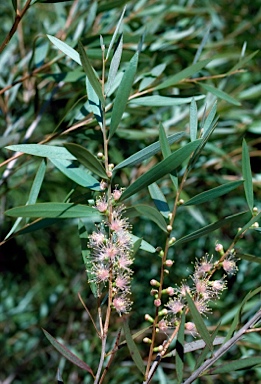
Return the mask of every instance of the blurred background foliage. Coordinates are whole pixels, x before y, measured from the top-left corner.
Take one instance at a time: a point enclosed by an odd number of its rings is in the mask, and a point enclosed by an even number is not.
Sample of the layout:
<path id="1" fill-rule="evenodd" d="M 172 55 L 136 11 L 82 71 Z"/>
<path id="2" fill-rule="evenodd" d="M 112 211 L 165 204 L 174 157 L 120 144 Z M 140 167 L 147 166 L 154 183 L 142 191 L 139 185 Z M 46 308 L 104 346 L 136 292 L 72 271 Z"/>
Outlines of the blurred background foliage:
<path id="1" fill-rule="evenodd" d="M 206 106 L 209 111 L 216 97 L 204 88 L 204 83 L 217 88 L 232 96 L 233 100 L 218 99 L 217 111 L 219 118 L 215 131 L 187 182 L 185 199 L 200 192 L 241 177 L 241 139 L 246 138 L 249 147 L 256 205 L 261 209 L 260 200 L 261 110 L 260 53 L 253 54 L 261 48 L 261 5 L 259 0 L 248 2 L 241 0 L 186 0 L 141 0 L 128 2 L 123 28 L 124 49 L 118 81 L 136 49 L 141 37 L 145 33 L 144 41 L 132 94 L 145 91 L 192 64 L 203 39 L 204 44 L 199 60 L 214 57 L 213 61 L 194 78 L 185 80 L 175 86 L 146 93 L 182 97 L 205 94 L 206 98 L 197 102 L 201 120 Z M 11 162 L 5 162 L 15 154 L 5 149 L 7 145 L 26 143 L 50 143 L 58 146 L 66 142 L 79 143 L 95 154 L 102 149 L 100 132 L 93 117 L 86 109 L 85 76 L 77 65 L 56 50 L 47 38 L 46 33 L 55 36 L 76 48 L 79 38 L 87 49 L 87 53 L 96 71 L 101 72 L 100 34 L 108 46 L 125 1 L 94 1 L 80 0 L 59 2 L 43 1 L 32 1 L 15 34 L 0 55 L 0 103 L 1 219 L 0 234 L 3 241 L 15 221 L 3 215 L 5 210 L 26 203 L 40 160 L 24 155 Z M 54 383 L 57 366 L 63 371 L 64 383 L 91 383 L 90 377 L 61 358 L 44 337 L 40 327 L 45 328 L 54 336 L 63 340 L 91 366 L 97 364 L 99 340 L 95 336 L 94 330 L 77 296 L 79 291 L 91 312 L 95 314 L 95 302 L 87 285 L 77 230 L 77 220 L 62 220 L 48 228 L 12 238 L 0 247 L 0 334 L 1 360 L 0 383 Z M 189 132 L 189 105 L 152 107 L 142 107 L 129 103 L 119 128 L 111 143 L 111 162 L 117 164 L 125 158 L 157 140 L 159 123 L 162 122 L 168 134 L 181 131 Z M 175 233 L 177 238 L 224 217 L 248 209 L 241 186 L 226 196 L 199 207 L 181 208 L 176 223 Z M 229 280 L 229 287 L 206 320 L 209 326 L 216 325 L 223 316 L 223 329 L 233 320 L 235 308 L 249 291 L 260 285 L 260 265 L 243 260 L 239 264 L 239 273 Z M 210 235 L 176 247 L 171 256 L 177 261 L 168 283 L 178 282 L 192 271 L 192 262 L 206 253 L 214 253 L 215 242 L 220 241 L 227 247 L 241 223 L 237 222 Z M 129 321 L 133 331 L 139 330 L 146 312 L 150 312 L 152 299 L 149 295 L 149 281 L 157 275 L 159 261 L 155 255 L 140 251 L 136 256 L 133 295 L 134 307 Z M 48 162 L 48 168 L 38 202 L 63 201 L 75 185 Z M 109 372 L 106 383 L 140 383 L 140 377 L 123 350 Z M 162 245 L 162 233 L 150 220 L 132 220 L 134 234 L 143 237 L 154 246 Z M 259 334 L 251 334 L 229 354 L 230 359 L 260 353 L 261 340 Z M 14 0 L 0 3 L 0 44 L 8 34 L 15 19 Z M 256 369 L 217 377 L 215 383 L 261 383 L 261 369 Z M 261 256 L 261 232 L 253 231 L 238 243 L 239 252 Z M 133 169 L 123 168 L 116 181 L 124 187 L 161 158 L 157 156 Z M 164 383 L 174 379 L 174 367 L 170 359 L 155 377 L 155 382 Z M 148 193 L 143 192 L 128 201 L 128 205 L 141 201 L 151 204 Z M 163 180 L 160 186 L 170 202 L 174 200 L 168 183 Z M 233 70 L 239 59 L 254 54 L 243 67 Z M 256 299 L 247 309 L 243 319 L 256 309 L 259 303 Z M 86 199 L 92 195 L 78 187 L 74 191 L 74 197 L 86 192 Z M 22 9 L 26 2 L 17 0 L 18 9 Z M 192 354 L 188 359 L 190 366 L 195 358 Z M 172 145 L 173 151 L 181 143 Z M 198 382 L 209 382 L 203 378 Z"/>

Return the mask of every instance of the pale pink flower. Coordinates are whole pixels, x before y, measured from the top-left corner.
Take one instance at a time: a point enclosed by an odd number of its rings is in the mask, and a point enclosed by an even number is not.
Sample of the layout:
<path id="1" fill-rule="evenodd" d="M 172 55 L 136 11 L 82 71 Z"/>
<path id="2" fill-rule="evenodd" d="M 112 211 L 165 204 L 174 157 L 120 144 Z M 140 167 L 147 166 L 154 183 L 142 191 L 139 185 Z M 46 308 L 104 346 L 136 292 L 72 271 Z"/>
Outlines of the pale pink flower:
<path id="1" fill-rule="evenodd" d="M 193 301 L 195 302 L 194 303 L 197 309 L 200 314 L 204 314 L 210 312 L 210 310 L 208 306 L 208 303 L 203 299 L 197 299 Z"/>
<path id="2" fill-rule="evenodd" d="M 232 257 L 225 259 L 222 264 L 222 266 L 224 270 L 228 275 L 232 275 L 236 273 L 237 272 L 237 268 L 235 260 L 234 261 Z"/>
<path id="3" fill-rule="evenodd" d="M 116 189 L 115 189 L 112 194 L 113 198 L 115 201 L 119 200 L 122 194 L 122 190 Z"/>
<path id="4" fill-rule="evenodd" d="M 169 313 L 175 315 L 181 312 L 184 307 L 184 305 L 180 300 L 176 299 L 171 299 L 166 305 L 167 308 Z"/>
<path id="5" fill-rule="evenodd" d="M 130 277 L 128 275 L 120 274 L 116 277 L 115 281 L 115 285 L 119 290 L 128 291 L 129 291 L 130 279 Z"/>
<path id="6" fill-rule="evenodd" d="M 129 310 L 131 305 L 131 301 L 129 299 L 122 295 L 123 296 L 117 296 L 113 299 L 112 304 L 115 309 L 120 315 L 123 313 L 128 313 Z"/>
<path id="7" fill-rule="evenodd" d="M 210 257 L 207 255 L 206 255 L 200 259 L 196 261 L 194 275 L 200 278 L 208 274 L 212 269 L 213 268 L 212 257 L 208 258 Z"/>
<path id="8" fill-rule="evenodd" d="M 100 260 L 114 260 L 116 257 L 118 253 L 118 251 L 117 247 L 113 244 L 110 243 L 106 245 L 100 253 L 99 256 Z"/>
<path id="9" fill-rule="evenodd" d="M 97 283 L 104 283 L 108 281 L 110 273 L 109 268 L 100 266 L 94 269 L 97 269 L 93 271 L 95 274 L 97 279 Z"/>

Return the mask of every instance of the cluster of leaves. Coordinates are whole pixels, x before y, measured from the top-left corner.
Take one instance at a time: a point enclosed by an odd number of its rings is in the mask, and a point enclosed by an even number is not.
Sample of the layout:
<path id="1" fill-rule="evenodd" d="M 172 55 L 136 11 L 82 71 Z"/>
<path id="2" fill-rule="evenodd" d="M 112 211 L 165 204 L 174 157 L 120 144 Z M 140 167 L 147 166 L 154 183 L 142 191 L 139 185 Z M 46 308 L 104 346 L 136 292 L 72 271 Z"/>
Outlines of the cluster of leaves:
<path id="1" fill-rule="evenodd" d="M 91 154 L 101 151 L 101 133 L 94 117 L 101 120 L 100 107 L 92 88 L 103 99 L 90 66 L 90 61 L 99 74 L 102 70 L 100 33 L 105 47 L 110 47 L 109 58 L 113 53 L 112 34 L 117 24 L 123 2 L 44 1 L 33 4 L 27 9 L 19 28 L 1 54 L 1 155 L 3 173 L 1 181 L 1 197 L 4 210 L 25 204 L 56 202 L 53 206 L 27 207 L 23 217 L 46 217 L 32 225 L 19 219 L 8 234 L 12 221 L 1 216 L 1 237 L 9 240 L 2 245 L 3 272 L 2 283 L 2 338 L 6 357 L 1 379 L 10 378 L 14 383 L 51 381 L 60 357 L 42 340 L 39 326 L 49 324 L 49 330 L 74 344 L 78 354 L 90 365 L 96 360 L 95 342 L 88 334 L 76 293 L 87 289 L 83 267 L 79 274 L 80 249 L 74 220 L 61 221 L 61 217 L 84 218 L 86 226 L 94 220 L 94 210 L 84 205 L 100 187 L 98 181 L 78 164 L 82 164 L 96 175 L 106 179 L 106 174 Z M 260 170 L 257 163 L 260 152 L 260 104 L 258 100 L 261 90 L 259 73 L 260 59 L 256 52 L 260 43 L 260 12 L 257 1 L 246 7 L 241 1 L 233 2 L 233 13 L 225 0 L 185 6 L 182 0 L 176 6 L 167 1 L 141 1 L 128 4 L 123 33 L 115 44 L 113 69 L 119 66 L 120 58 L 116 55 L 124 45 L 118 74 L 112 71 L 108 81 L 107 100 L 115 100 L 118 109 L 108 108 L 108 117 L 112 118 L 110 160 L 117 165 L 115 181 L 127 187 L 132 179 L 137 179 L 124 193 L 123 198 L 129 198 L 128 216 L 132 217 L 136 235 L 145 239 L 153 248 L 162 243 L 162 231 L 165 227 L 150 207 L 145 209 L 143 203 L 151 204 L 145 187 L 150 185 L 150 195 L 163 215 L 168 216 L 168 208 L 157 205 L 157 200 L 162 201 L 161 189 L 169 202 L 173 192 L 168 183 L 150 184 L 175 169 L 179 170 L 190 149 L 184 157 L 162 160 L 159 156 L 160 144 L 156 143 L 160 131 L 164 158 L 168 156 L 169 144 L 174 152 L 191 132 L 191 153 L 195 145 L 198 117 L 200 127 L 205 132 L 215 129 L 194 169 L 182 198 L 187 202 L 175 223 L 177 240 L 173 253 L 182 255 L 171 278 L 187 275 L 187 264 L 214 248 L 216 239 L 227 245 L 235 232 L 235 226 L 243 225 L 243 216 L 232 216 L 253 207 L 247 145 L 241 146 L 243 136 L 248 140 L 256 201 L 260 200 Z M 257 250 L 260 245 L 260 232 L 252 231 L 240 246 L 242 261 L 241 271 L 225 299 L 215 309 L 215 317 L 227 316 L 222 324 L 226 325 L 235 313 L 229 309 L 232 303 L 258 284 Z M 149 311 L 151 298 L 138 295 L 145 290 L 151 277 L 155 277 L 158 259 L 147 254 L 135 260 L 134 311 L 140 314 L 131 316 L 132 328 L 136 328 L 143 314 Z M 18 4 L 10 1 L 9 7 L 2 4 L 0 8 L 5 21 L 1 26 L 1 36 L 8 35 Z M 47 146 L 23 147 L 25 153 L 45 158 L 40 162 L 34 157 L 17 154 L 17 158 L 10 162 L 13 153 L 2 148 L 20 149 L 14 145 L 24 143 L 52 144 Z M 124 365 L 107 376 L 110 382 L 132 383 L 124 378 L 128 370 Z M 67 365 L 68 381 L 90 382 L 87 377 Z M 248 338 L 253 349 L 247 352 L 243 343 L 240 350 L 248 356 L 261 344 L 257 335 Z M 64 51 L 63 39 L 73 49 L 79 39 L 87 50 L 87 60 L 82 47 L 78 51 Z M 238 181 L 242 173 L 242 160 L 247 200 Z M 138 62 L 135 52 L 142 34 L 144 39 Z M 91 81 L 87 101 L 85 91 L 85 72 Z M 126 82 L 118 94 L 117 88 L 127 72 Z M 204 195 L 204 191 L 215 188 L 216 195 Z M 167 132 L 169 143 L 165 139 L 160 120 Z M 237 380 L 237 374 L 233 377 L 226 373 L 226 380 Z M 260 371 L 256 368 L 254 382 L 259 379 Z M 159 369 L 158 379 L 164 380 L 164 373 Z M 23 216 L 21 209 L 13 212 L 15 216 Z M 83 68 L 76 64 L 81 56 Z M 221 202 L 220 196 L 225 193 L 229 193 Z M 215 121 L 216 108 L 220 120 Z M 74 60 L 64 57 L 61 50 Z M 155 164 L 153 171 L 145 172 Z M 219 222 L 213 228 L 207 225 Z M 84 152 L 77 144 L 87 148 Z"/>

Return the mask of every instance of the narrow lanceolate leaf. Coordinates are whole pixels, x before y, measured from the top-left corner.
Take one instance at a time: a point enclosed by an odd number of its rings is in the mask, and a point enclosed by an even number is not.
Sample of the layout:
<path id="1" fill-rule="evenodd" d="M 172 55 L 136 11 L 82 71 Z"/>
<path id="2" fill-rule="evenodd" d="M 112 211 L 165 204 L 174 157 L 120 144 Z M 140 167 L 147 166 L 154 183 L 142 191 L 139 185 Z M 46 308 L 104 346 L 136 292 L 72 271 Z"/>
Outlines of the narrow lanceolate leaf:
<path id="1" fill-rule="evenodd" d="M 214 87 L 207 84 L 200 83 L 200 86 L 208 92 L 212 93 L 214 95 L 219 98 L 224 100 L 234 105 L 239 106 L 242 104 L 237 100 L 225 92 L 219 89 Z"/>
<path id="2" fill-rule="evenodd" d="M 69 143 L 65 144 L 66 149 L 75 156 L 78 161 L 82 164 L 89 170 L 102 178 L 108 179 L 105 169 L 101 162 L 90 152 L 87 149 L 80 145 L 72 143 Z"/>
<path id="3" fill-rule="evenodd" d="M 159 130 L 159 140 L 163 157 L 164 158 L 165 158 L 172 154 L 171 153 L 170 144 L 166 135 L 166 133 L 162 123 L 160 123 Z M 169 175 L 171 179 L 173 184 L 176 191 L 178 190 L 178 179 L 175 172 Z"/>
<path id="4" fill-rule="evenodd" d="M 40 165 L 38 169 L 32 186 L 30 191 L 29 196 L 27 203 L 27 205 L 30 204 L 34 204 L 37 200 L 42 184 L 44 177 L 46 169 L 46 161 L 42 160 Z M 18 217 L 12 227 L 8 233 L 5 237 L 5 240 L 9 238 L 16 230 L 23 218 L 19 217 Z"/>
<path id="5" fill-rule="evenodd" d="M 180 72 L 174 75 L 169 77 L 170 78 L 160 84 L 156 87 L 155 88 L 156 90 L 165 88 L 170 87 L 180 82 L 185 79 L 190 77 L 194 75 L 207 65 L 209 63 L 214 59 L 213 58 L 200 61 L 186 68 Z"/>
<path id="6" fill-rule="evenodd" d="M 242 253 L 237 252 L 237 256 L 238 258 L 247 260 L 251 262 L 255 262 L 256 263 L 261 264 L 261 258 L 254 255 Z"/>
<path id="7" fill-rule="evenodd" d="M 96 283 L 93 281 L 95 281 L 94 276 L 91 269 L 92 265 L 92 261 L 90 253 L 90 251 L 88 248 L 88 233 L 84 224 L 80 219 L 79 221 L 78 228 L 79 236 L 81 244 L 81 250 L 83 259 L 87 274 L 90 287 L 93 294 L 97 299 L 98 293 L 98 287 Z"/>
<path id="8" fill-rule="evenodd" d="M 95 223 L 95 221 L 100 221 L 101 217 L 99 213 L 95 208 L 84 205 L 71 203 L 40 203 L 36 204 L 17 207 L 6 211 L 5 214 L 9 216 L 15 217 L 19 217 L 46 218 L 58 218 L 62 219 L 67 218 L 80 218 L 91 217 Z"/>
<path id="9" fill-rule="evenodd" d="M 141 240 L 140 247 L 140 249 L 150 253 L 155 253 L 156 251 L 156 249 L 150 244 L 144 240 L 132 234 L 131 235 L 132 243 L 135 244 Z"/>
<path id="10" fill-rule="evenodd" d="M 76 159 L 66 148 L 62 147 L 48 145 L 34 144 L 21 144 L 19 145 L 14 145 L 6 147 L 6 148 L 10 150 L 24 153 L 41 157 L 51 158 L 72 160 L 76 160 Z"/>
<path id="11" fill-rule="evenodd" d="M 127 345 L 129 349 L 131 357 L 133 360 L 136 366 L 140 371 L 143 375 L 145 372 L 144 364 L 138 349 L 132 337 L 127 320 L 126 320 L 124 321 L 123 322 L 123 327 L 126 339 Z"/>
<path id="12" fill-rule="evenodd" d="M 131 90 L 134 80 L 135 74 L 137 69 L 139 53 L 137 51 L 129 63 L 129 65 L 124 74 L 118 89 L 117 92 L 113 107 L 111 118 L 110 132 L 109 137 L 112 137 L 116 130 L 120 122 L 126 106 Z"/>
<path id="13" fill-rule="evenodd" d="M 212 342 L 211 337 L 205 324 L 201 316 L 196 307 L 194 302 L 189 293 L 186 293 L 186 299 L 192 316 L 198 332 L 203 340 L 204 340 L 206 344 L 211 351 L 213 350 L 213 346 Z"/>
<path id="14" fill-rule="evenodd" d="M 226 343 L 233 335 L 239 324 L 241 320 L 241 315 L 244 307 L 247 302 L 253 297 L 258 294 L 260 294 L 261 288 L 260 286 L 253 291 L 250 291 L 244 298 L 240 305 L 238 310 L 237 311 L 234 316 L 233 321 L 229 329 L 225 338 L 224 343 Z"/>
<path id="15" fill-rule="evenodd" d="M 127 198 L 133 195 L 154 182 L 158 180 L 167 174 L 172 172 L 184 162 L 192 153 L 197 147 L 201 141 L 200 139 L 186 145 L 173 153 L 169 156 L 153 167 L 147 172 L 140 177 L 124 191 L 121 197 L 122 200 Z"/>
<path id="16" fill-rule="evenodd" d="M 228 73 L 229 75 L 232 72 L 237 71 L 239 69 L 244 67 L 246 63 L 250 61 L 259 51 L 259 50 L 256 51 L 247 56 L 243 58 L 232 68 L 231 69 Z"/>
<path id="17" fill-rule="evenodd" d="M 101 128 L 102 128 L 103 124 L 103 113 L 102 106 L 100 100 L 90 83 L 87 76 L 86 77 L 86 88 L 88 99 L 88 108 L 94 115 L 97 121 Z"/>
<path id="18" fill-rule="evenodd" d="M 105 88 L 105 92 L 106 94 L 110 91 L 113 84 L 116 76 L 117 74 L 121 59 L 123 47 L 123 38 L 121 34 L 116 50 L 111 61 L 108 77 L 108 79 Z"/>
<path id="19" fill-rule="evenodd" d="M 50 158 L 50 160 L 54 165 L 57 168 L 66 176 L 77 184 L 82 186 L 83 187 L 88 188 L 92 190 L 100 191 L 100 185 L 99 181 L 89 174 L 86 170 L 81 168 L 73 162 L 71 161 L 54 159 Z"/>
<path id="20" fill-rule="evenodd" d="M 191 141 L 192 141 L 196 140 L 197 136 L 197 127 L 198 123 L 197 110 L 197 105 L 195 101 L 195 98 L 192 98 L 191 104 L 190 107 L 190 137 Z"/>
<path id="21" fill-rule="evenodd" d="M 80 41 L 79 43 L 79 52 L 82 65 L 90 83 L 98 97 L 101 102 L 102 105 L 105 106 L 105 101 L 104 96 L 102 91 L 102 87 L 100 82 L 96 75 L 83 46 Z"/>
<path id="22" fill-rule="evenodd" d="M 126 210 L 128 217 L 143 216 L 147 217 L 150 220 L 156 223 L 163 231 L 167 232 L 166 226 L 167 228 L 166 222 L 162 215 L 158 210 L 153 207 L 148 206 L 146 205 L 140 204 L 138 205 L 132 206 L 132 207 Z"/>
<path id="23" fill-rule="evenodd" d="M 195 196 L 186 202 L 184 205 L 196 205 L 211 201 L 218 197 L 219 197 L 235 189 L 239 186 L 243 184 L 243 180 L 240 180 L 236 181 L 230 182 L 220 186 L 214 188 L 208 191 L 203 192 Z"/>
<path id="24" fill-rule="evenodd" d="M 81 62 L 79 53 L 74 49 L 64 42 L 53 36 L 47 34 L 47 36 L 52 43 L 67 56 L 69 57 L 80 65 L 81 65 Z"/>
<path id="25" fill-rule="evenodd" d="M 216 115 L 217 105 L 217 101 L 215 101 L 207 117 L 204 122 L 202 127 L 203 133 L 203 137 L 207 135 L 209 130 L 213 124 Z"/>
<path id="26" fill-rule="evenodd" d="M 227 362 L 218 366 L 219 367 L 212 368 L 207 371 L 207 374 L 215 375 L 217 374 L 230 373 L 237 370 L 250 369 L 256 366 L 261 364 L 261 357 L 259 356 L 252 356 L 250 357 L 241 359 Z"/>
<path id="27" fill-rule="evenodd" d="M 166 218 L 168 218 L 170 211 L 169 206 L 165 197 L 158 185 L 155 183 L 154 183 L 149 186 L 148 187 L 149 192 L 151 197 L 152 198 L 155 205 L 161 214 Z"/>
<path id="28" fill-rule="evenodd" d="M 130 104 L 134 104 L 142 106 L 162 107 L 169 106 L 173 106 L 178 105 L 187 104 L 191 102 L 193 97 L 182 97 L 184 98 L 176 97 L 168 97 L 157 95 L 153 95 L 155 96 L 146 96 L 142 97 L 134 98 L 129 101 Z M 194 99 L 196 100 L 200 100 L 206 97 L 205 96 L 205 95 L 201 95 L 199 96 L 195 96 Z"/>
<path id="29" fill-rule="evenodd" d="M 184 358 L 184 339 L 185 331 L 184 333 L 185 321 L 185 313 L 183 313 L 181 317 L 181 319 L 178 332 L 176 344 L 176 356 L 175 360 L 176 364 L 177 380 L 177 383 L 180 384 L 182 383 L 183 376 Z"/>
<path id="30" fill-rule="evenodd" d="M 251 220 L 246 223 L 248 224 L 246 224 L 237 232 L 236 239 L 238 239 L 241 235 L 243 233 L 250 228 L 251 228 L 251 227 L 254 223 L 258 222 L 258 221 L 261 217 L 261 212 L 258 212 L 260 213 L 250 219 Z"/>
<path id="31" fill-rule="evenodd" d="M 42 329 L 46 337 L 49 341 L 56 349 L 58 352 L 68 360 L 72 362 L 75 365 L 88 372 L 94 377 L 94 374 L 91 368 L 85 362 L 80 359 L 67 348 L 59 342 L 52 336 L 46 330 Z"/>
<path id="32" fill-rule="evenodd" d="M 128 166 L 132 166 L 138 164 L 154 155 L 160 151 L 161 147 L 159 140 L 136 153 L 120 163 L 114 168 L 114 171 L 118 169 L 123 168 Z M 167 137 L 168 144 L 172 144 L 180 139 L 186 135 L 182 132 L 178 132 Z"/>
<path id="33" fill-rule="evenodd" d="M 244 186 L 245 194 L 248 206 L 250 210 L 251 211 L 252 211 L 254 204 L 253 190 L 252 177 L 250 161 L 249 153 L 247 145 L 245 140 L 243 140 L 242 149 L 242 172 L 244 180 Z"/>
<path id="34" fill-rule="evenodd" d="M 106 57 L 106 61 L 107 60 L 110 54 L 110 52 L 116 39 L 119 32 L 119 30 L 121 26 L 122 21 L 126 10 L 126 5 L 123 10 L 121 15 L 114 32 L 110 43 L 109 46 Z"/>
<path id="35" fill-rule="evenodd" d="M 185 243 L 206 235 L 221 227 L 234 222 L 238 222 L 238 219 L 241 218 L 243 219 L 249 217 L 249 213 L 250 212 L 247 211 L 239 213 L 227 217 L 211 224 L 203 227 L 177 240 L 173 245 L 175 246 L 179 244 Z"/>

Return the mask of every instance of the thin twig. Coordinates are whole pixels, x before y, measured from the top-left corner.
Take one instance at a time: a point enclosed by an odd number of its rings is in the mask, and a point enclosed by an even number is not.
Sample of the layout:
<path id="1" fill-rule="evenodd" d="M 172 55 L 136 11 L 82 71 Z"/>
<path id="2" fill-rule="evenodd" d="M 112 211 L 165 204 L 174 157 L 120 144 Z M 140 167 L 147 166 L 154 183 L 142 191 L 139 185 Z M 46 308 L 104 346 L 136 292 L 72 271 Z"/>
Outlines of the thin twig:
<path id="1" fill-rule="evenodd" d="M 192 383 L 195 379 L 199 377 L 201 373 L 205 371 L 209 368 L 224 354 L 244 335 L 249 328 L 253 327 L 255 323 L 259 321 L 261 318 L 261 310 L 259 310 L 233 337 L 224 344 L 215 352 L 213 356 L 202 364 L 183 384 L 188 384 Z"/>

